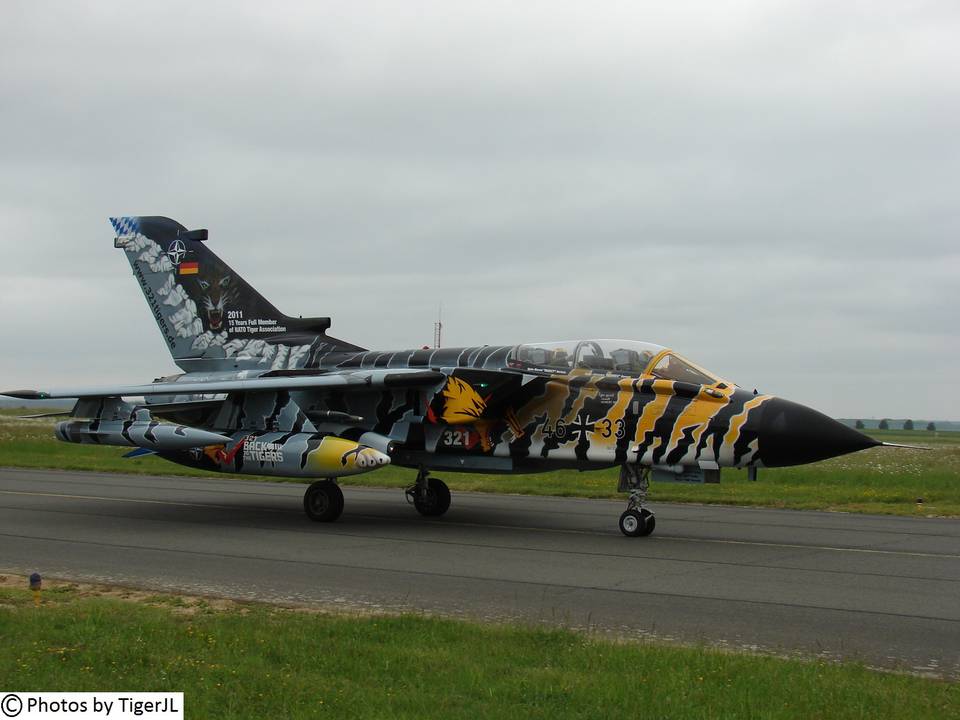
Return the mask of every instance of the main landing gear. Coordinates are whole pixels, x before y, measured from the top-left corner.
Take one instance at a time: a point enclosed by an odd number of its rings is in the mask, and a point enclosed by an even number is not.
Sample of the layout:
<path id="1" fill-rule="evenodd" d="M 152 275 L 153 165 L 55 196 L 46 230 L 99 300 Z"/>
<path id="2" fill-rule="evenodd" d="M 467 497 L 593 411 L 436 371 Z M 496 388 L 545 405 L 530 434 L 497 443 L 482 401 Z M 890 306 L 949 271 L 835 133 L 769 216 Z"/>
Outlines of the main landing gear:
<path id="1" fill-rule="evenodd" d="M 426 517 L 440 517 L 450 508 L 451 496 L 448 486 L 440 479 L 428 477 L 428 471 L 421 469 L 417 476 L 416 483 L 405 491 L 408 500 L 420 514 Z M 312 520 L 320 522 L 333 522 L 339 518 L 344 508 L 344 500 L 343 493 L 334 479 L 325 479 L 312 483 L 304 493 L 303 504 L 306 515 Z"/>
<path id="2" fill-rule="evenodd" d="M 312 483 L 305 492 L 303 502 L 305 512 L 310 519 L 319 522 L 333 522 L 342 514 L 344 507 L 344 500 L 343 493 L 334 479 L 326 479 Z"/>
<path id="3" fill-rule="evenodd" d="M 451 501 L 451 495 L 448 486 L 441 480 L 437 478 L 430 478 L 427 470 L 421 468 L 417 476 L 416 483 L 405 491 L 406 498 L 423 517 L 438 517 L 443 515 L 449 508 Z"/>
<path id="4" fill-rule="evenodd" d="M 649 487 L 649 469 L 635 464 L 623 464 L 621 470 L 618 491 L 629 493 L 627 508 L 619 518 L 619 528 L 623 534 L 630 537 L 647 536 L 654 531 L 656 523 L 654 514 L 642 505 L 646 500 Z"/>

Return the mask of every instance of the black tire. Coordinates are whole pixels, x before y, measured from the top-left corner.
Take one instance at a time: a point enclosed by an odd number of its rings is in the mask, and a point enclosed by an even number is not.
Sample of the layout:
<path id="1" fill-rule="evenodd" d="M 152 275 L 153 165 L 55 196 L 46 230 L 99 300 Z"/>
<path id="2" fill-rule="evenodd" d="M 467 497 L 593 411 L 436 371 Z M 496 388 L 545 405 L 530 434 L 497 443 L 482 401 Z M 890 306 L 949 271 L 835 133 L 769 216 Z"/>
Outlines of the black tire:
<path id="1" fill-rule="evenodd" d="M 342 492 L 338 485 L 333 480 L 324 480 L 315 482 L 309 486 L 304 495 L 303 503 L 305 512 L 310 519 L 319 522 L 333 522 L 341 516 L 344 506 L 344 500 Z"/>
<path id="2" fill-rule="evenodd" d="M 655 515 L 650 511 L 646 509 L 642 509 L 640 513 L 644 520 L 644 530 L 641 534 L 641 536 L 648 536 L 653 533 L 656 525 Z"/>
<path id="3" fill-rule="evenodd" d="M 622 513 L 619 519 L 619 527 L 622 533 L 629 537 L 643 536 L 646 525 L 645 520 L 639 511 L 629 509 Z"/>
<path id="4" fill-rule="evenodd" d="M 414 490 L 414 506 L 421 515 L 427 517 L 440 517 L 448 510 L 451 503 L 451 496 L 448 486 L 441 480 L 434 478 L 428 478 L 426 493 L 422 493 L 418 488 Z"/>

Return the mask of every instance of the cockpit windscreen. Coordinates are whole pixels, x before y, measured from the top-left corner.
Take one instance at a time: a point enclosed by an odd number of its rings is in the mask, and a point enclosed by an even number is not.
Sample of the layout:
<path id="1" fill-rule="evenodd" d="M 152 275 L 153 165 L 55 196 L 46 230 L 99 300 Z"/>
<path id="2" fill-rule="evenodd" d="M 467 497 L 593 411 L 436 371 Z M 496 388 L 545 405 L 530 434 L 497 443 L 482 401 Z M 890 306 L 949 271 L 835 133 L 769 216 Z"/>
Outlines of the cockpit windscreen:
<path id="1" fill-rule="evenodd" d="M 634 375 L 639 375 L 646 369 L 652 359 L 665 350 L 663 347 L 649 343 L 627 340 L 596 339 L 588 340 L 560 341 L 520 345 L 516 348 L 513 358 L 519 366 L 528 366 L 550 368 L 567 371 L 577 368 Z"/>
<path id="2" fill-rule="evenodd" d="M 718 379 L 679 356 L 669 352 L 659 360 L 651 371 L 653 375 L 659 378 L 703 385 L 717 383 Z"/>
<path id="3" fill-rule="evenodd" d="M 655 344 L 632 340 L 595 339 L 524 344 L 516 347 L 509 360 L 511 367 L 537 369 L 546 371 L 567 372 L 577 369 L 585 369 L 599 373 L 635 376 L 652 375 L 659 378 L 699 384 L 713 384 L 719 382 L 718 378 L 663 347 Z"/>

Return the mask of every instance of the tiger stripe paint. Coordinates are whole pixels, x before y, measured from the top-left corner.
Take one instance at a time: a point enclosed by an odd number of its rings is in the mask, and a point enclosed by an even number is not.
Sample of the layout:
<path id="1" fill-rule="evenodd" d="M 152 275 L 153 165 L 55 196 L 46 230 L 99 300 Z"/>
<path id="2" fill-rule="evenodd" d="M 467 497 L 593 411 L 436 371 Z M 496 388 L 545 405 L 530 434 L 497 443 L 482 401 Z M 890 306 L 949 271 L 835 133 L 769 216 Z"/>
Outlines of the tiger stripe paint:
<path id="1" fill-rule="evenodd" d="M 430 466 L 434 455 L 459 458 L 463 470 L 483 469 L 483 458 L 500 458 L 497 472 L 561 467 L 596 468 L 625 463 L 669 467 L 716 463 L 722 466 L 763 465 L 763 456 L 755 435 L 745 429 L 749 420 L 772 396 L 755 396 L 725 383 L 721 389 L 649 376 L 631 377 L 593 373 L 580 367 L 565 374 L 537 375 L 510 369 L 511 346 L 480 346 L 439 351 L 345 352 L 326 355 L 318 372 L 353 367 L 412 367 L 439 370 L 445 379 L 434 386 L 375 390 L 291 391 L 230 394 L 208 424 L 228 436 L 297 450 L 296 474 L 316 476 L 318 464 L 311 459 L 329 434 L 354 440 L 367 430 L 391 439 L 403 449 L 392 461 L 403 466 Z M 268 474 L 276 470 L 264 455 L 236 452 L 226 464 L 213 462 L 234 446 L 197 453 L 179 453 L 169 458 L 187 464 L 231 472 Z M 333 412 L 364 418 L 358 425 L 310 420 L 315 412 Z M 470 428 L 476 433 L 447 436 L 461 444 L 442 443 L 444 428 Z"/>
<path id="2" fill-rule="evenodd" d="M 652 393 L 653 397 L 644 405 L 643 412 L 638 420 L 634 436 L 635 449 L 633 451 L 636 463 L 652 464 L 652 454 L 663 440 L 655 435 L 655 429 L 657 424 L 666 412 L 668 404 L 672 397 L 672 381 L 655 380 L 651 378 L 643 381 L 640 392 Z M 651 451 L 651 457 L 647 458 L 647 451 Z"/>
<path id="3" fill-rule="evenodd" d="M 729 401 L 730 390 L 722 391 L 722 397 L 718 398 L 707 395 L 702 391 L 697 398 L 686 407 L 675 423 L 667 449 L 667 464 L 677 464 L 686 454 L 685 449 L 691 446 L 695 448 L 699 445 L 699 441 L 711 421 Z M 685 445 L 681 444 L 686 441 Z"/>
<path id="4" fill-rule="evenodd" d="M 730 420 L 729 428 L 726 433 L 723 440 L 722 450 L 720 457 L 725 460 L 729 457 L 733 465 L 738 466 L 740 465 L 738 454 L 736 450 L 737 443 L 741 441 L 743 428 L 749 416 L 750 412 L 758 408 L 764 403 L 771 399 L 771 396 L 763 395 L 758 395 L 744 404 L 742 411 Z M 731 455 L 727 455 L 726 451 L 729 448 Z"/>

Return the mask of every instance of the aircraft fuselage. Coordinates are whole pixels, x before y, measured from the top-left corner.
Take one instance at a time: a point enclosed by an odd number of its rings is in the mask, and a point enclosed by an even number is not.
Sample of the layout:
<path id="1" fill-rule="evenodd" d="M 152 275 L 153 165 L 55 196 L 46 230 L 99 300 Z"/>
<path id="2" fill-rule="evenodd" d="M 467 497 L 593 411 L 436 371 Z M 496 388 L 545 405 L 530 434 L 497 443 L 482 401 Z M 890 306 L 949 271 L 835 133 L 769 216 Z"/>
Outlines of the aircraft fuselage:
<path id="1" fill-rule="evenodd" d="M 422 368 L 425 383 L 416 387 L 343 392 L 264 392 L 229 395 L 213 415 L 202 418 L 202 425 L 232 440 L 224 446 L 178 451 L 160 451 L 161 456 L 186 465 L 225 472 L 310 477 L 337 476 L 326 464 L 310 463 L 311 454 L 322 435 L 354 439 L 388 454 L 392 464 L 421 469 L 500 473 L 548 471 L 563 468 L 587 470 L 633 463 L 680 476 L 692 470 L 703 472 L 708 482 L 720 468 L 772 467 L 810 462 L 875 445 L 875 441 L 813 410 L 770 395 L 755 394 L 723 381 L 700 384 L 660 378 L 648 373 L 635 376 L 580 367 L 562 373 L 549 368 L 517 367 L 517 345 L 408 351 L 331 353 L 318 359 L 317 368 L 292 371 L 300 375 L 370 369 Z M 191 380 L 210 380 L 210 374 L 192 373 L 178 378 L 188 398 Z M 201 417 L 174 418 L 186 425 L 200 424 Z M 259 377 L 280 377 L 284 371 L 273 371 Z"/>

